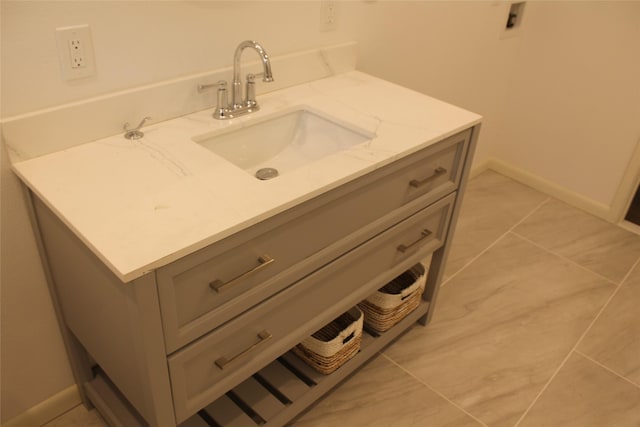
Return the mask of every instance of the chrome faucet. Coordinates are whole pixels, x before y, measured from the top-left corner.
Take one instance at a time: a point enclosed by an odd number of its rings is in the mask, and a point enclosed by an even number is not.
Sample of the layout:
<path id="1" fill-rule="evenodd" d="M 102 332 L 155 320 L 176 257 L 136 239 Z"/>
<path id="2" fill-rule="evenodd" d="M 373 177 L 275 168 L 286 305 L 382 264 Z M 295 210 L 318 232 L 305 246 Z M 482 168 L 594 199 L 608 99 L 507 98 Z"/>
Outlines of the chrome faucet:
<path id="1" fill-rule="evenodd" d="M 235 50 L 233 65 L 232 100 L 232 108 L 235 109 L 253 105 L 255 106 L 255 99 L 251 99 L 249 93 L 254 86 L 249 86 L 254 84 L 255 76 L 249 74 L 247 77 L 247 97 L 242 102 L 242 87 L 240 66 L 240 61 L 242 53 L 246 48 L 252 48 L 258 53 L 263 64 L 263 82 L 272 82 L 273 78 L 271 70 L 270 59 L 263 47 L 255 41 L 248 40 L 240 43 Z"/>
<path id="2" fill-rule="evenodd" d="M 240 43 L 235 50 L 233 62 L 233 75 L 231 104 L 227 100 L 227 82 L 223 80 L 211 85 L 199 85 L 197 90 L 202 91 L 213 86 L 217 86 L 217 106 L 215 111 L 213 117 L 217 119 L 228 119 L 260 110 L 255 98 L 255 77 L 262 76 L 262 82 L 271 82 L 274 80 L 272 74 L 269 56 L 261 45 L 255 41 L 248 40 Z M 263 65 L 263 72 L 257 75 L 253 74 L 248 74 L 246 78 L 246 87 L 244 99 L 242 91 L 241 68 L 240 61 L 242 53 L 247 48 L 252 48 L 259 54 Z"/>

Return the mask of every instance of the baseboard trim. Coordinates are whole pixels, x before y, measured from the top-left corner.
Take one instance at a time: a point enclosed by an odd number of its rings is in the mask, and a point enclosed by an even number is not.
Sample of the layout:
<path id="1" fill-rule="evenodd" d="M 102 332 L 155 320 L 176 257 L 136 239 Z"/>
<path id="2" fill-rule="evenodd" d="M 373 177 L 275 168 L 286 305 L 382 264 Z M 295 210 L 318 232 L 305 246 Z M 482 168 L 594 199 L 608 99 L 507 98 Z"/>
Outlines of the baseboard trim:
<path id="1" fill-rule="evenodd" d="M 23 413 L 2 424 L 2 427 L 28 427 L 41 426 L 68 411 L 81 404 L 81 400 L 77 385 L 74 384 L 40 403 L 32 407 Z"/>
<path id="2" fill-rule="evenodd" d="M 544 179 L 538 176 L 512 166 L 494 158 L 491 158 L 485 162 L 487 168 L 513 179 L 519 182 L 551 196 L 609 222 L 613 222 L 617 221 L 613 216 L 611 207 L 595 201 Z"/>
<path id="3" fill-rule="evenodd" d="M 475 163 L 472 163 L 471 168 L 469 174 L 469 178 L 471 179 L 477 176 L 483 172 L 490 169 L 490 162 L 489 160 L 485 160 L 480 163 L 476 165 Z"/>
<path id="4" fill-rule="evenodd" d="M 622 228 L 633 233 L 640 235 L 640 225 L 637 225 L 634 223 L 624 220 L 620 221 L 618 225 Z"/>

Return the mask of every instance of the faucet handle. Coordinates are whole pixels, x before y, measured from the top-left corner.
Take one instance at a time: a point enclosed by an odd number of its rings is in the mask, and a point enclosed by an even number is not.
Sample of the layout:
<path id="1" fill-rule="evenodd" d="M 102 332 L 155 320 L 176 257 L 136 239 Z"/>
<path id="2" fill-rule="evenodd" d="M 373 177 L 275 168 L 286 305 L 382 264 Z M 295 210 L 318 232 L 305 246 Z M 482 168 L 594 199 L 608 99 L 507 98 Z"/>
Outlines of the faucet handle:
<path id="1" fill-rule="evenodd" d="M 246 96 L 245 105 L 248 107 L 256 107 L 257 105 L 255 91 L 255 80 L 256 74 L 249 73 L 246 77 L 246 92 L 245 90 Z"/>
<path id="2" fill-rule="evenodd" d="M 219 85 L 219 82 L 212 84 L 199 84 L 197 87 L 198 94 L 199 93 L 201 93 L 211 88 L 220 86 Z"/>
<path id="3" fill-rule="evenodd" d="M 127 122 L 124 124 L 123 129 L 126 132 L 124 136 L 127 139 L 132 140 L 136 140 L 141 138 L 145 135 L 140 130 L 147 120 L 151 120 L 151 117 L 147 116 L 142 119 L 138 126 L 132 129 L 129 128 L 129 123 Z"/>
<path id="4" fill-rule="evenodd" d="M 251 73 L 247 74 L 247 80 L 248 82 L 251 76 L 253 82 L 255 79 L 257 77 L 262 77 L 262 81 L 265 82 L 273 82 L 274 80 L 272 76 L 266 76 L 264 72 L 259 72 L 261 73 Z"/>
<path id="5" fill-rule="evenodd" d="M 218 87 L 217 92 L 217 108 L 220 109 L 227 108 L 228 106 L 227 95 L 227 82 L 223 80 L 221 80 L 216 83 L 217 87 Z"/>
<path id="6" fill-rule="evenodd" d="M 214 85 L 218 87 L 217 92 L 217 102 L 216 109 L 213 115 L 214 118 L 219 119 L 223 119 L 228 118 L 229 108 L 227 93 L 227 81 L 221 80 Z"/>

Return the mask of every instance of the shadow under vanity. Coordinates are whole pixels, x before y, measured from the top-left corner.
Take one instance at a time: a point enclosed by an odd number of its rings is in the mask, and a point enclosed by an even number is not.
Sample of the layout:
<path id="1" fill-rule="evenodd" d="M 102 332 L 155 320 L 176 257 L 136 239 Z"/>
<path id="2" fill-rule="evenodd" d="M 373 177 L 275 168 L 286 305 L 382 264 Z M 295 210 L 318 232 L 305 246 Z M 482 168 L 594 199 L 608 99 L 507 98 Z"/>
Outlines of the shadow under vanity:
<path id="1" fill-rule="evenodd" d="M 95 405 L 110 425 L 130 427 L 279 426 L 288 423 L 418 321 L 425 325 L 432 315 L 461 202 L 480 125 L 478 116 L 469 114 L 437 134 L 429 133 L 428 141 L 417 141 L 386 160 L 315 194 L 198 248 L 161 262 L 125 281 L 68 219 L 19 162 L 14 168 L 30 189 L 35 224 L 41 237 L 41 250 L 76 378 L 86 404 Z M 428 258 L 427 277 L 421 304 L 401 321 L 384 333 L 364 332 L 359 353 L 329 375 L 318 374 L 289 350 L 307 337 L 413 266 Z M 395 86 L 393 90 L 416 99 L 427 98 Z M 247 185 L 264 185 L 247 174 Z M 380 100 L 388 103 L 388 93 L 381 89 Z M 263 109 L 269 110 L 269 97 L 265 97 Z"/>

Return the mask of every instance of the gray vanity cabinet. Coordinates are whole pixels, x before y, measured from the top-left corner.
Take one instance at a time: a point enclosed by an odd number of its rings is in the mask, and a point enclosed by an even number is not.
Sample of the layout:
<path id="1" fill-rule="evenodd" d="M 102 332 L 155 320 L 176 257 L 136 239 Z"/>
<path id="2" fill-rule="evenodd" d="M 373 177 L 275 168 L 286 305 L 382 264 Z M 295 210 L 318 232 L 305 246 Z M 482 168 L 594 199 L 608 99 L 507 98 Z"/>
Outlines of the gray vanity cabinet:
<path id="1" fill-rule="evenodd" d="M 40 201 L 32 195 L 36 224 L 40 231 L 43 256 L 76 379 L 88 404 L 96 405 L 110 424 L 123 426 L 194 427 L 212 425 L 284 425 L 415 322 L 425 323 L 431 315 L 467 175 L 478 128 L 468 129 L 283 212 L 128 283 L 123 283 Z M 403 321 L 384 334 L 365 334 L 360 354 L 329 376 L 314 373 L 287 350 L 401 273 L 423 259 L 432 259 L 422 304 Z"/>

